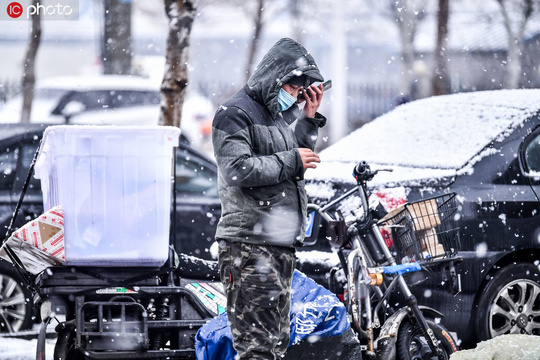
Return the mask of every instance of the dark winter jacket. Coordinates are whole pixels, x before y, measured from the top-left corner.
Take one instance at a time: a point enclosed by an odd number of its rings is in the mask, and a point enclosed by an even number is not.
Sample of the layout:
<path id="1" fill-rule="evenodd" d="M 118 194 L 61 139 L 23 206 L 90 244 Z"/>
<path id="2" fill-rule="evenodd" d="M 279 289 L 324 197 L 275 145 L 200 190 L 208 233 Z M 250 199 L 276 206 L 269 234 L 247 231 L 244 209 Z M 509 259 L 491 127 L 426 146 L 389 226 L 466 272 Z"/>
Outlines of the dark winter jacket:
<path id="1" fill-rule="evenodd" d="M 304 169 L 297 147 L 314 149 L 319 127 L 324 126 L 326 119 L 318 113 L 314 118 L 299 117 L 294 130 L 290 126 L 299 113 L 297 105 L 284 112 L 280 112 L 277 97 L 281 86 L 294 76 L 308 75 L 306 85 L 324 80 L 313 58 L 302 45 L 290 39 L 281 39 L 266 54 L 246 85 L 218 109 L 215 115 L 212 134 L 214 151 L 219 171 L 218 184 L 219 194 L 222 205 L 222 213 L 217 229 L 216 238 L 232 241 L 290 247 L 298 245 L 303 240 L 306 215 L 307 198 L 304 187 Z"/>

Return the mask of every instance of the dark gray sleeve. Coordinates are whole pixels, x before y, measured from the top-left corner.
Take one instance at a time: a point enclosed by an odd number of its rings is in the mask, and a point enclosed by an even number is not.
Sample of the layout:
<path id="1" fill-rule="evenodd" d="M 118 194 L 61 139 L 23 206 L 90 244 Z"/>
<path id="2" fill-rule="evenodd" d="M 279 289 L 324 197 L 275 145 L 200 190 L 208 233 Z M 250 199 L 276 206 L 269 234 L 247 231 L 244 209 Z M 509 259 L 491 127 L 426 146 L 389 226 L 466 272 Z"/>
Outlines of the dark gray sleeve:
<path id="1" fill-rule="evenodd" d="M 295 133 L 299 146 L 303 148 L 308 148 L 314 150 L 318 136 L 319 128 L 323 127 L 326 123 L 326 117 L 316 112 L 315 117 L 311 118 L 302 116 L 299 118 L 295 127 Z"/>
<path id="2" fill-rule="evenodd" d="M 264 156 L 253 156 L 253 141 L 250 130 L 251 121 L 248 115 L 239 108 L 228 108 L 217 113 L 214 119 L 212 133 L 212 139 L 216 161 L 223 178 L 229 185 L 242 187 L 274 185 L 279 183 L 286 179 L 300 177 L 299 170 L 303 168 L 300 157 L 296 149 L 287 150 Z"/>

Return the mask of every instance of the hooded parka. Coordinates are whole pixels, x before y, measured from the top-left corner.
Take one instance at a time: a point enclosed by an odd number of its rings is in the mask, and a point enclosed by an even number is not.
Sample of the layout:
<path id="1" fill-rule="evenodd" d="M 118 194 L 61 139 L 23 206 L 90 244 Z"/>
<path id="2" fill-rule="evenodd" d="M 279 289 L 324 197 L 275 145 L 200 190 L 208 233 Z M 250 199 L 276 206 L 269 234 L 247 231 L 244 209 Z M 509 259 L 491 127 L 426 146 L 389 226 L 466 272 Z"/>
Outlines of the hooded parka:
<path id="1" fill-rule="evenodd" d="M 214 118 L 212 136 L 214 151 L 218 166 L 218 188 L 223 211 L 217 228 L 216 238 L 236 242 L 289 247 L 301 245 L 304 235 L 307 199 L 304 184 L 304 168 L 297 148 L 302 147 L 314 150 L 319 128 L 325 125 L 327 119 L 318 113 L 312 119 L 301 115 L 297 104 L 285 111 L 279 112 L 278 93 L 282 86 L 295 77 L 305 77 L 305 88 L 312 83 L 324 81 L 312 56 L 302 45 L 291 39 L 285 38 L 278 41 L 263 58 L 246 85 L 219 108 Z M 296 120 L 294 130 L 290 125 Z"/>

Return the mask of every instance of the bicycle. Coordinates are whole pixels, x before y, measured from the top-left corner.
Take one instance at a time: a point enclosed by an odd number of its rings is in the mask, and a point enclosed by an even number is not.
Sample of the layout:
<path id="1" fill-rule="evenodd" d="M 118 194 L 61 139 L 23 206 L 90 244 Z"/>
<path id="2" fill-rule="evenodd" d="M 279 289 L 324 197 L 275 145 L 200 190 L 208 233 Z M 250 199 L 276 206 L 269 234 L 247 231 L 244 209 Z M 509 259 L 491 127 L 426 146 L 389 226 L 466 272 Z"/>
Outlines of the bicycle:
<path id="1" fill-rule="evenodd" d="M 455 194 L 446 194 L 404 205 L 386 214 L 378 209 L 369 209 L 367 184 L 380 171 L 392 171 L 380 169 L 372 171 L 366 161 L 354 166 L 353 174 L 357 182 L 355 187 L 325 205 L 308 204 L 309 217 L 306 237 L 314 237 L 325 220 L 328 233 L 327 238 L 332 247 L 336 248 L 342 269 L 347 279 L 345 299 L 352 326 L 360 342 L 363 357 L 370 359 L 400 360 L 423 359 L 449 359 L 451 353 L 458 351 L 452 335 L 436 320 L 444 317 L 434 309 L 419 305 L 404 275 L 412 272 L 442 270 L 453 293 L 460 292 L 460 279 L 453 266 L 461 259 L 457 256 L 460 246 L 458 228 L 452 227 L 455 214 L 457 210 Z M 360 208 L 344 218 L 339 210 L 331 212 L 338 204 L 356 193 L 360 199 Z M 390 299 L 398 289 L 404 298 L 405 306 L 396 307 Z M 332 279 L 337 268 L 330 273 Z"/>

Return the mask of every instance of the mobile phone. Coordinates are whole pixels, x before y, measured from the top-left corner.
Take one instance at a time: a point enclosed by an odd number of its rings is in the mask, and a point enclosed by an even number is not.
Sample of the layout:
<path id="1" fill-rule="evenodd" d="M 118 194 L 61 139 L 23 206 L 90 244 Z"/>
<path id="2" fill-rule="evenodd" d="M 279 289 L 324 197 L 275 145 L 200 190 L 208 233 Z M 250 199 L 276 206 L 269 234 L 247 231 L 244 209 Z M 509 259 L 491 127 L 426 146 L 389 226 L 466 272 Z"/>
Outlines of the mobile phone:
<path id="1" fill-rule="evenodd" d="M 323 92 L 326 91 L 332 87 L 332 80 L 330 79 L 322 83 L 323 87 Z M 298 99 L 299 100 L 300 100 L 304 99 L 304 93 L 305 89 L 299 94 Z"/>

